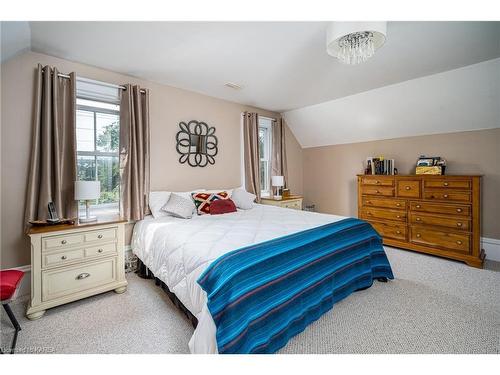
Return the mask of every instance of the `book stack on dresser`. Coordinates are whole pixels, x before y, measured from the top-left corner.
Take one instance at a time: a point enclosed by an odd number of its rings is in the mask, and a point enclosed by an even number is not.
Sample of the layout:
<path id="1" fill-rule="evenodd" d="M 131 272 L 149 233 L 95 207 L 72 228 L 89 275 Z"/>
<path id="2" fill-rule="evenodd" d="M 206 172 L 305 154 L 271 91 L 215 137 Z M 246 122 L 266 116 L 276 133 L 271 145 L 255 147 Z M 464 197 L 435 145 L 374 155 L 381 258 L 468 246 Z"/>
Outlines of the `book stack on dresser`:
<path id="1" fill-rule="evenodd" d="M 407 175 L 358 175 L 358 217 L 370 222 L 383 238 L 386 245 L 432 254 L 466 262 L 469 266 L 482 267 L 485 254 L 480 247 L 480 176 Z"/>

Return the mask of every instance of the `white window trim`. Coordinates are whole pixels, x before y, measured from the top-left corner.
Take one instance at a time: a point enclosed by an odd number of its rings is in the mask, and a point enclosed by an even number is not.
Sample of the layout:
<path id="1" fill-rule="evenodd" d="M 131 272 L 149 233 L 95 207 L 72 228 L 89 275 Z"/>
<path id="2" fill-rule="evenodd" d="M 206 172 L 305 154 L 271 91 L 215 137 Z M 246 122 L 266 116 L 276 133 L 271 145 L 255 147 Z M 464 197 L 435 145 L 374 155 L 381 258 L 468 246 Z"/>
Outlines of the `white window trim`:
<path id="1" fill-rule="evenodd" d="M 77 151 L 77 156 L 90 156 L 94 157 L 95 163 L 95 179 L 97 180 L 98 176 L 97 169 L 97 157 L 101 156 L 108 157 L 112 156 L 119 158 L 119 150 L 112 152 L 98 151 L 96 145 L 97 140 L 96 115 L 97 112 L 117 115 L 119 116 L 121 111 L 85 105 L 77 104 L 76 109 L 77 110 L 89 111 L 94 113 L 94 151 Z M 114 206 L 114 203 L 104 203 L 102 204 L 96 204 L 92 205 L 93 209 L 101 210 L 105 211 L 107 207 Z M 96 101 L 101 102 L 106 102 L 103 100 L 95 97 L 91 99 L 86 96 L 80 97 L 77 92 L 77 99 L 83 99 Z M 118 208 L 117 213 L 119 215 L 119 209 L 120 205 L 118 201 L 117 204 Z M 79 211 L 81 205 L 79 203 Z M 117 104 L 116 102 L 111 104 Z"/>
<path id="2" fill-rule="evenodd" d="M 261 116 L 259 118 L 259 125 L 258 123 L 259 128 L 265 128 L 267 133 L 266 151 L 264 154 L 267 154 L 267 159 L 260 159 L 259 158 L 259 162 L 264 161 L 262 160 L 267 160 L 268 166 L 268 175 L 271 175 L 272 151 L 272 123 L 273 119 Z M 267 189 L 261 190 L 261 197 L 267 197 L 271 196 L 271 186 L 267 186 L 266 185 Z M 266 181 L 265 185 L 269 184 L 269 181 Z M 267 121 L 260 122 L 261 119 Z M 267 179 L 270 180 L 270 177 Z"/>

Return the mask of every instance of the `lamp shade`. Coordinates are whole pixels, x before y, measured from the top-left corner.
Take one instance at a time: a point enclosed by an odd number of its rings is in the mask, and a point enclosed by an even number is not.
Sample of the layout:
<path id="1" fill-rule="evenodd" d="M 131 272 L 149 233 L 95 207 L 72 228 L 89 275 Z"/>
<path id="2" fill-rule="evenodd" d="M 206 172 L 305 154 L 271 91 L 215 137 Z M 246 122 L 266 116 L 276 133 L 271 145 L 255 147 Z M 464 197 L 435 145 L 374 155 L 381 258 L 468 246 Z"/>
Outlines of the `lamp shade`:
<path id="1" fill-rule="evenodd" d="M 75 181 L 75 200 L 89 200 L 98 199 L 100 196 L 100 181 Z"/>
<path id="2" fill-rule="evenodd" d="M 282 176 L 272 176 L 272 186 L 279 187 L 285 186 L 284 185 L 284 177 Z"/>

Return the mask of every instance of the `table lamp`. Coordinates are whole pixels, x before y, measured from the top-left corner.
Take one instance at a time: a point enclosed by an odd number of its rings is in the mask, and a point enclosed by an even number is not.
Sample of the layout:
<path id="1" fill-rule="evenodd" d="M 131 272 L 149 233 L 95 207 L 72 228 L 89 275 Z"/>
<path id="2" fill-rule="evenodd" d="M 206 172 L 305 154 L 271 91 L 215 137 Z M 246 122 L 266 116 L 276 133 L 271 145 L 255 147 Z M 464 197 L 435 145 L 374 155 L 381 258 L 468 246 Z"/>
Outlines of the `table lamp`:
<path id="1" fill-rule="evenodd" d="M 86 207 L 86 216 L 82 218 L 78 218 L 80 222 L 85 223 L 97 221 L 97 216 L 90 216 L 90 201 L 100 198 L 100 181 L 75 181 L 75 200 L 79 201 L 84 200 Z"/>
<path id="2" fill-rule="evenodd" d="M 273 199 L 280 200 L 282 199 L 282 188 L 284 185 L 284 177 L 282 176 L 272 176 L 271 180 L 273 188 L 274 187 L 276 187 L 276 191 Z"/>

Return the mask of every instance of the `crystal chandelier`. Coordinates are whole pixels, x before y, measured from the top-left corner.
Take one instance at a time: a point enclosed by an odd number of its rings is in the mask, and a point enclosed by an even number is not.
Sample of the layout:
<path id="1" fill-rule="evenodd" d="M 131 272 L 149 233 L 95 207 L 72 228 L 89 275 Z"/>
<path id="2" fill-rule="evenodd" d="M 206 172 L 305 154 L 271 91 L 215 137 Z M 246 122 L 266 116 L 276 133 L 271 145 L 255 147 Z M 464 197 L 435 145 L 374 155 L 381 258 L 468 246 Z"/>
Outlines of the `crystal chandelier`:
<path id="1" fill-rule="evenodd" d="M 332 22 L 329 26 L 327 32 L 327 53 L 338 58 L 343 64 L 354 65 L 364 62 L 374 55 L 376 50 L 384 44 L 386 39 L 386 22 Z"/>

